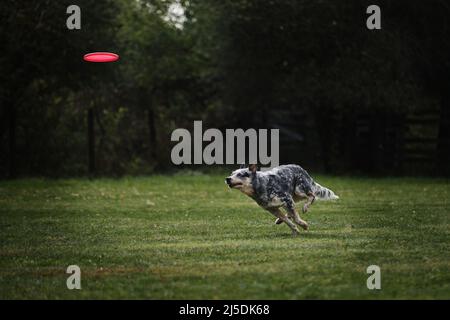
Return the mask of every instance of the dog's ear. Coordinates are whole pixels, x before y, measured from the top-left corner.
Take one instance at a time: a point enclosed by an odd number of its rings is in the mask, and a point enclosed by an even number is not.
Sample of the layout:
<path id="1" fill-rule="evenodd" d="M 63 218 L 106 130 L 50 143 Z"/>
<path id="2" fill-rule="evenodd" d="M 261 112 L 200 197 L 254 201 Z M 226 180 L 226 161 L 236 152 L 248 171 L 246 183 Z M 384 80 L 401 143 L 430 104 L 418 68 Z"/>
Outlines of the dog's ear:
<path id="1" fill-rule="evenodd" d="M 240 166 L 240 169 L 242 169 L 246 167 L 246 166 L 243 162 Z"/>
<path id="2" fill-rule="evenodd" d="M 253 173 L 255 173 L 257 170 L 257 165 L 255 164 L 250 164 L 249 166 L 249 170 Z"/>

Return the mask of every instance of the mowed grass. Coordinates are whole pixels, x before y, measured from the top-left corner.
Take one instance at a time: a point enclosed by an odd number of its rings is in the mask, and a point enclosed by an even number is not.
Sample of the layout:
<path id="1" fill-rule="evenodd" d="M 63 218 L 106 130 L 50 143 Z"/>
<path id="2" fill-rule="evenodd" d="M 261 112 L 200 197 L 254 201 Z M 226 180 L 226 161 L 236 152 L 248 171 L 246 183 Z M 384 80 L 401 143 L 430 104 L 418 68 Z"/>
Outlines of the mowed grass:
<path id="1" fill-rule="evenodd" d="M 316 202 L 303 218 L 309 222 L 310 230 L 294 238 L 286 225 L 273 225 L 274 218 L 237 190 L 229 190 L 223 182 L 224 175 L 176 175 L 136 178 L 86 180 L 24 180 L 0 182 L 0 299 L 82 299 L 86 298 L 181 299 L 359 299 L 450 298 L 450 189 L 448 181 L 442 180 L 405 178 L 375 179 L 318 176 L 315 180 L 339 193 L 341 200 L 334 202 Z M 68 290 L 66 286 L 66 267 L 74 264 L 81 268 L 81 290 Z M 366 267 L 375 264 L 381 267 L 381 290 L 368 290 Z"/>

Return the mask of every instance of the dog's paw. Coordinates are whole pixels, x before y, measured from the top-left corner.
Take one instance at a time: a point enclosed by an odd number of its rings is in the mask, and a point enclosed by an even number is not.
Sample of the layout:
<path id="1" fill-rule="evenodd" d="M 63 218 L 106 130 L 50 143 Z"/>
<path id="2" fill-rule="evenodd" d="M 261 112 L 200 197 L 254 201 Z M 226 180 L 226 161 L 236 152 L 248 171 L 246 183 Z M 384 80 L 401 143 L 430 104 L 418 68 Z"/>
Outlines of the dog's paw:
<path id="1" fill-rule="evenodd" d="M 278 217 L 275 221 L 275 224 L 278 225 L 283 223 L 283 221 L 279 218 Z"/>
<path id="2" fill-rule="evenodd" d="M 308 230 L 309 226 L 308 223 L 307 223 L 303 221 L 300 225 L 304 230 Z"/>
<path id="3" fill-rule="evenodd" d="M 298 229 L 294 230 L 292 230 L 292 236 L 298 236 L 300 233 Z"/>
<path id="4" fill-rule="evenodd" d="M 305 213 L 307 212 L 309 207 L 308 206 L 307 204 L 304 204 L 302 208 L 302 212 Z"/>

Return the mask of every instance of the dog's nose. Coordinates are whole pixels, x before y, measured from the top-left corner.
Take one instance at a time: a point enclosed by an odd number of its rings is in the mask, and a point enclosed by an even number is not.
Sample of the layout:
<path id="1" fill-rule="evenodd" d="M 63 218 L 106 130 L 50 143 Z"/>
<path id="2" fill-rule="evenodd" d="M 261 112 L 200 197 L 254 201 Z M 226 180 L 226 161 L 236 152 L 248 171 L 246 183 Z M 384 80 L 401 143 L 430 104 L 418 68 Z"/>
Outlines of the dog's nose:
<path id="1" fill-rule="evenodd" d="M 227 177 L 225 180 L 225 183 L 229 185 L 231 182 L 231 178 Z"/>

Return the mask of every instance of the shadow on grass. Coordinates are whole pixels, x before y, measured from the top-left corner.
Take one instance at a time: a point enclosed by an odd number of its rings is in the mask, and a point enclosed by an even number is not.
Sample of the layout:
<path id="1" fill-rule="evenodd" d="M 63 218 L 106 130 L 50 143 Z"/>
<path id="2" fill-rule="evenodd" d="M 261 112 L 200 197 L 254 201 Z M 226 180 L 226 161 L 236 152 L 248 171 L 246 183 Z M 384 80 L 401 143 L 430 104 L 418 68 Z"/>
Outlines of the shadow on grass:
<path id="1" fill-rule="evenodd" d="M 267 239 L 297 239 L 301 240 L 302 238 L 309 239 L 324 239 L 337 240 L 341 240 L 348 237 L 343 235 L 337 231 L 335 233 L 331 232 L 309 231 L 300 231 L 300 234 L 296 235 L 292 235 L 291 231 L 285 231 L 287 232 L 279 233 L 263 234 L 256 237 L 248 238 L 251 239 L 256 239 L 260 240 Z M 355 238 L 358 236 L 354 236 Z"/>

